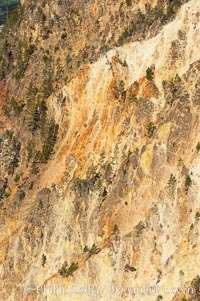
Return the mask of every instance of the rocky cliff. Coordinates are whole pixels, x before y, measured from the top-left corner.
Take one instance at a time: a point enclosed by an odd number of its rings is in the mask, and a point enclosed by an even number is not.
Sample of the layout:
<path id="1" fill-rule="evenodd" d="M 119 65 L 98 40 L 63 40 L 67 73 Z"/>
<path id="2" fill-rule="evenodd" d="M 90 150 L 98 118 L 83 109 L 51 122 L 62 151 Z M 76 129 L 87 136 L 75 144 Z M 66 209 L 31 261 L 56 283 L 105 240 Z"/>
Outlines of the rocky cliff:
<path id="1" fill-rule="evenodd" d="M 0 251 L 0 300 L 82 300 L 135 300 L 198 301 L 200 297 L 200 194 L 199 190 L 200 180 L 200 121 L 200 4 L 199 0 L 181 1 L 53 1 L 37 1 L 23 1 L 5 25 L 1 35 L 0 58 L 0 231 L 1 246 Z"/>

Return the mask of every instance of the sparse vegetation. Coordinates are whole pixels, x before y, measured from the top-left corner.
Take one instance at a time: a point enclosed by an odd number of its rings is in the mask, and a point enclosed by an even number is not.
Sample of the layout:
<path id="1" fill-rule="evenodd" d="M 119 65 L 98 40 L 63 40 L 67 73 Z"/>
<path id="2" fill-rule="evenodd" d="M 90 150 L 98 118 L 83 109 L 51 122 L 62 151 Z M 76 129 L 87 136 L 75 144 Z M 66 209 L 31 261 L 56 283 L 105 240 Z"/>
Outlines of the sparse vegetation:
<path id="1" fill-rule="evenodd" d="M 9 29 L 13 28 L 13 27 L 18 25 L 21 21 L 23 16 L 24 11 L 23 6 L 19 3 L 15 9 L 10 13 L 12 14 L 8 14 L 8 17 L 3 27 L 3 33 L 7 31 Z"/>
<path id="2" fill-rule="evenodd" d="M 12 116 L 16 117 L 20 115 L 20 114 L 23 110 L 25 104 L 21 101 L 16 101 L 13 96 L 11 99 L 12 100 L 6 100 L 3 106 L 3 111 L 5 116 L 9 117 Z"/>
<path id="3" fill-rule="evenodd" d="M 31 56 L 34 52 L 36 50 L 36 46 L 32 44 L 31 44 L 25 39 L 23 40 L 19 40 L 18 43 L 17 63 L 17 70 L 15 73 L 15 77 L 18 82 L 24 75 L 28 65 L 29 60 Z"/>
<path id="4" fill-rule="evenodd" d="M 14 280 L 23 283 L 34 270 L 35 259 L 25 257 L 16 262 L 14 258 L 23 253 L 23 243 L 29 244 L 32 258 L 39 253 L 39 265 L 44 273 L 51 263 L 50 256 L 43 247 L 45 242 L 49 243 L 56 221 L 60 217 L 59 210 L 53 210 L 54 200 L 64 194 L 64 186 L 68 186 L 72 201 L 67 215 L 72 213 L 72 223 L 66 223 L 64 239 L 73 241 L 75 235 L 71 232 L 82 230 L 74 227 L 73 219 L 78 220 L 85 230 L 84 218 L 90 220 L 104 218 L 98 234 L 102 241 L 95 239 L 80 251 L 80 239 L 73 253 L 65 248 L 68 244 L 62 245 L 69 261 L 69 266 L 61 262 L 56 271 L 63 277 L 69 277 L 75 274 L 80 265 L 84 265 L 83 269 L 89 264 L 89 276 L 96 274 L 89 262 L 85 262 L 90 256 L 101 257 L 100 248 L 110 248 L 110 252 L 116 253 L 116 247 L 124 241 L 128 248 L 120 248 L 120 254 L 113 254 L 112 269 L 116 270 L 115 258 L 121 274 L 125 271 L 134 276 L 143 245 L 141 236 L 148 241 L 148 232 L 153 234 L 149 252 L 154 248 L 153 254 L 152 280 L 159 284 L 160 279 L 157 273 L 160 248 L 159 233 L 166 231 L 164 239 L 172 241 L 174 232 L 170 233 L 170 224 L 158 216 L 158 209 L 167 203 L 166 198 L 171 197 L 167 189 L 163 192 L 163 183 L 161 178 L 157 191 L 146 191 L 144 186 L 155 182 L 166 166 L 173 166 L 174 175 L 169 173 L 164 183 L 173 186 L 182 181 L 181 191 L 177 185 L 181 217 L 184 210 L 192 208 L 191 221 L 181 230 L 186 242 L 191 239 L 191 249 L 195 254 L 195 233 L 198 229 L 200 214 L 195 200 L 185 205 L 182 196 L 192 186 L 191 173 L 185 180 L 187 167 L 200 150 L 200 144 L 197 139 L 189 155 L 183 145 L 189 135 L 194 143 L 197 126 L 195 113 L 198 108 L 198 95 L 195 90 L 199 66 L 195 63 L 190 65 L 189 60 L 193 61 L 185 51 L 188 36 L 187 32 L 178 49 L 171 48 L 170 41 L 179 38 L 177 33 L 169 42 L 166 71 L 160 62 L 154 62 L 159 68 L 160 79 L 154 84 L 154 69 L 150 67 L 152 59 L 147 56 L 155 50 L 151 44 L 144 59 L 149 62 L 141 75 L 142 66 L 133 67 L 141 63 L 138 57 L 143 55 L 139 46 L 148 37 L 153 42 L 158 31 L 162 32 L 161 21 L 165 25 L 167 17 L 160 7 L 167 9 L 167 16 L 174 15 L 176 10 L 181 4 L 180 0 L 158 1 L 157 10 L 147 4 L 142 3 L 142 11 L 135 12 L 141 3 L 134 3 L 130 0 L 99 3 L 94 7 L 92 1 L 80 2 L 59 0 L 53 4 L 45 0 L 40 3 L 36 1 L 26 1 L 24 8 L 28 16 L 16 30 L 9 29 L 0 44 L 0 79 L 4 79 L 1 83 L 1 105 L 7 118 L 2 117 L 1 133 L 7 128 L 13 128 L 14 133 L 4 146 L 0 141 L 2 179 L 0 190 L 0 200 L 8 194 L 10 184 L 11 200 L 2 200 L 2 223 L 6 223 L 3 235 L 13 215 L 20 215 L 25 224 L 21 231 L 22 239 L 18 241 L 13 238 L 5 258 L 5 274 L 12 275 Z M 124 236 L 120 238 L 122 230 L 116 211 L 127 212 L 133 207 L 137 207 L 145 192 L 149 209 L 140 216 L 138 221 L 129 218 Z M 166 73 L 166 80 L 179 66 L 184 74 L 179 87 L 163 82 L 164 91 L 159 91 L 162 74 Z M 99 50 L 105 51 L 116 43 L 120 44 L 136 40 L 137 43 L 128 44 L 122 49 L 116 48 L 107 54 L 101 54 Z M 179 156 L 183 156 L 186 166 L 179 172 L 174 168 Z M 190 102 L 184 100 L 179 92 L 181 86 L 191 93 Z M 54 154 L 54 148 L 58 137 L 63 137 L 57 146 L 56 154 L 49 167 L 44 165 Z M 110 85 L 112 78 L 116 79 L 115 100 L 111 90 L 105 91 Z M 4 290 L 13 286 L 12 294 L 17 296 L 16 283 L 11 284 L 8 279 Z M 164 274 L 169 267 L 172 257 L 162 261 Z M 171 96 L 178 97 L 171 109 L 166 103 Z M 115 64 L 116 53 L 124 54 L 128 61 L 122 59 Z M 153 161 L 146 156 L 151 143 L 153 148 Z M 49 193 L 37 194 L 44 185 L 51 189 Z M 188 58 L 187 68 L 182 68 L 181 56 Z M 184 284 L 187 279 L 180 279 L 179 269 L 174 271 L 176 278 Z M 9 26 L 14 22 L 20 22 L 20 16 L 13 16 L 13 20 L 9 19 Z M 109 224 L 110 238 L 105 234 L 104 223 Z M 159 301 L 164 298 L 157 293 L 152 299 Z M 177 54 L 179 59 L 174 67 L 171 62 Z M 19 277 L 13 273 L 20 269 L 20 263 L 22 270 Z M 187 232 L 192 222 L 191 228 L 195 228 L 192 234 Z M 100 161 L 100 152 L 105 152 L 105 157 Z M 164 37 L 168 37 L 167 26 L 164 30 Z M 84 42 L 88 40 L 89 48 L 84 48 Z M 12 249 L 19 246 L 16 256 Z M 190 11 L 187 5 L 185 12 L 187 17 Z M 128 85 L 137 79 L 139 83 L 134 82 L 126 91 Z M 83 112 L 73 115 L 81 107 Z M 44 41 L 52 31 L 51 39 Z M 112 115 L 112 124 L 109 124 L 109 115 Z M 55 23 L 51 30 L 51 17 Z M 151 198 L 155 198 L 154 207 L 151 203 Z M 97 52 L 92 55 L 92 45 Z M 131 151 L 128 160 L 127 155 L 129 147 Z M 56 175 L 50 176 L 57 167 Z M 199 18 L 193 15 L 192 22 Z M 30 80 L 34 84 L 28 89 Z M 20 175 L 20 170 L 24 170 L 24 176 Z M 61 128 L 58 134 L 58 120 Z M 27 212 L 34 215 L 25 217 Z M 146 171 L 151 164 L 151 172 Z M 93 173 L 90 177 L 90 169 L 94 169 Z M 135 63 L 133 53 L 137 54 Z M 19 41 L 26 36 L 27 40 Z M 96 22 L 95 30 L 91 30 Z M 185 31 L 188 26 L 182 26 Z M 20 233 L 16 230 L 14 236 Z M 98 81 L 102 81 L 97 88 Z M 65 80 L 70 82 L 65 85 Z M 5 291 L 5 296 L 10 294 Z"/>

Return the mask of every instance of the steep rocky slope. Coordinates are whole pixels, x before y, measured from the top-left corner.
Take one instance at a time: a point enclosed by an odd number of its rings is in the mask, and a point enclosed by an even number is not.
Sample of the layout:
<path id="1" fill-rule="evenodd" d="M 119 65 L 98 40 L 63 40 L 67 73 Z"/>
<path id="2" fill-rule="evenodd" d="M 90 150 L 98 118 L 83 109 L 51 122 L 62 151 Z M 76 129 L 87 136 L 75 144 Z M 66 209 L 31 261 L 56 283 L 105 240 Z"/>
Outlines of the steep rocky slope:
<path id="1" fill-rule="evenodd" d="M 200 146 L 199 130 L 200 76 L 200 3 L 196 0 L 186 1 L 152 1 L 150 6 L 143 1 L 100 1 L 72 1 L 32 2 L 24 1 L 13 21 L 4 31 L 1 49 L 1 86 L 0 105 L 1 110 L 0 171 L 1 232 L 0 269 L 1 280 L 0 295 L 1 300 L 158 300 L 177 301 L 190 300 L 197 301 L 200 297 L 200 240 L 200 196 L 199 192 L 200 162 L 199 156 Z M 17 35 L 9 29 L 18 25 Z"/>

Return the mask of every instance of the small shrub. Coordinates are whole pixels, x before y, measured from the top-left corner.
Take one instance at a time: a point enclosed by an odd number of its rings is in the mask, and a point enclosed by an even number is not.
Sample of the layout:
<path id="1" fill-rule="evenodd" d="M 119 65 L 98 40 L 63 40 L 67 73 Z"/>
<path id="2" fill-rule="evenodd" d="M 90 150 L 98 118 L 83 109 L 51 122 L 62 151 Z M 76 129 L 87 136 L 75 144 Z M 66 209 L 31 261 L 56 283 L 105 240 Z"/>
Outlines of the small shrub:
<path id="1" fill-rule="evenodd" d="M 126 0 L 126 4 L 127 6 L 131 6 L 132 5 L 132 1 L 130 0 Z"/>
<path id="2" fill-rule="evenodd" d="M 88 60 L 89 54 L 87 51 L 88 50 L 84 50 L 82 56 L 84 62 L 87 58 Z"/>
<path id="3" fill-rule="evenodd" d="M 196 147 L 196 149 L 199 153 L 200 149 L 200 144 L 199 141 Z"/>
<path id="4" fill-rule="evenodd" d="M 125 29 L 122 33 L 118 40 L 118 45 L 120 46 L 126 41 L 128 37 L 132 35 L 133 31 L 129 30 L 131 29 L 126 28 Z"/>
<path id="5" fill-rule="evenodd" d="M 24 199 L 25 197 L 25 192 L 22 190 L 20 190 L 19 195 L 19 199 L 20 201 Z"/>
<path id="6" fill-rule="evenodd" d="M 200 218 L 200 212 L 196 212 L 195 218 L 198 219 Z"/>
<path id="7" fill-rule="evenodd" d="M 167 85 L 167 81 L 165 79 L 164 81 L 163 79 L 162 84 L 163 89 L 165 89 L 166 85 Z"/>
<path id="8" fill-rule="evenodd" d="M 178 168 L 182 168 L 184 166 L 184 162 L 183 162 L 182 158 L 179 158 L 177 165 Z"/>
<path id="9" fill-rule="evenodd" d="M 119 97 L 125 98 L 126 94 L 126 92 L 124 86 L 124 81 L 122 80 L 120 80 L 119 84 L 115 84 L 114 87 L 114 94 L 115 98 L 121 98 Z"/>
<path id="10" fill-rule="evenodd" d="M 143 230 L 146 228 L 144 223 L 141 221 L 135 226 L 135 227 L 137 234 L 138 237 L 141 233 L 142 235 Z"/>
<path id="11" fill-rule="evenodd" d="M 171 173 L 168 183 L 169 186 L 173 186 L 175 184 L 176 180 L 175 176 L 172 174 Z"/>
<path id="12" fill-rule="evenodd" d="M 129 95 L 129 101 L 132 102 L 136 102 L 137 100 L 136 96 L 133 91 L 132 88 Z"/>
<path id="13" fill-rule="evenodd" d="M 69 64 L 72 60 L 72 59 L 71 55 L 68 54 L 66 58 L 66 63 Z"/>
<path id="14" fill-rule="evenodd" d="M 34 144 L 33 140 L 29 140 L 28 142 L 27 149 L 27 160 L 30 161 L 33 157 L 35 150 L 35 142 Z"/>
<path id="15" fill-rule="evenodd" d="M 42 267 L 44 267 L 46 263 L 46 257 L 43 253 L 42 255 Z"/>
<path id="16" fill-rule="evenodd" d="M 128 67 L 128 65 L 125 59 L 122 63 L 123 68 L 124 67 Z"/>
<path id="17" fill-rule="evenodd" d="M 181 79 L 179 75 L 177 73 L 175 77 L 175 82 L 181 82 Z"/>
<path id="18" fill-rule="evenodd" d="M 43 100 L 44 100 L 50 96 L 52 94 L 53 90 L 53 67 L 52 58 L 51 56 L 48 62 L 47 61 L 43 70 L 43 75 L 42 92 Z"/>
<path id="19" fill-rule="evenodd" d="M 67 33 L 65 31 L 63 34 L 62 32 L 61 39 L 66 39 L 67 35 Z"/>
<path id="20" fill-rule="evenodd" d="M 59 46 L 55 46 L 54 51 L 55 52 L 56 52 L 60 49 Z"/>
<path id="21" fill-rule="evenodd" d="M 94 244 L 96 243 L 94 243 L 91 248 L 89 248 L 86 246 L 85 246 L 83 251 L 86 253 L 87 251 L 89 253 L 89 257 L 96 254 L 100 252 L 100 249 Z"/>
<path id="22" fill-rule="evenodd" d="M 36 46 L 34 44 L 30 44 L 26 50 L 26 54 L 27 56 L 31 56 L 34 52 L 36 50 Z"/>
<path id="23" fill-rule="evenodd" d="M 192 181 L 189 175 L 187 175 L 185 182 L 185 189 L 186 193 L 187 193 L 192 183 Z"/>
<path id="24" fill-rule="evenodd" d="M 192 281 L 191 285 L 195 294 L 195 296 L 196 298 L 192 300 L 197 300 L 199 301 L 200 284 L 200 278 L 198 274 Z"/>
<path id="25" fill-rule="evenodd" d="M 27 121 L 27 126 L 30 132 L 33 133 L 39 129 L 40 125 L 40 114 L 38 105 L 36 103 L 36 106 L 35 104 L 29 113 L 30 115 Z M 28 144 L 28 148 L 27 150 L 29 153 L 29 149 L 31 152 L 31 149 L 34 145 L 34 143 L 30 141 L 30 144 Z"/>
<path id="26" fill-rule="evenodd" d="M 34 183 L 32 181 L 29 186 L 29 190 L 32 190 L 33 188 Z"/>
<path id="27" fill-rule="evenodd" d="M 115 234 L 119 232 L 119 229 L 117 224 L 115 224 L 113 228 L 113 234 Z"/>
<path id="28" fill-rule="evenodd" d="M 147 128 L 147 137 L 150 138 L 152 137 L 155 129 L 155 126 L 153 122 L 150 122 Z"/>
<path id="29" fill-rule="evenodd" d="M 38 210 L 42 210 L 43 208 L 43 204 L 42 200 L 39 200 L 37 208 Z"/>
<path id="30" fill-rule="evenodd" d="M 193 222 L 190 226 L 190 230 L 191 232 L 194 228 L 194 226 Z"/>
<path id="31" fill-rule="evenodd" d="M 68 268 L 65 266 L 64 266 L 58 271 L 61 276 L 66 277 L 73 276 L 73 274 L 78 268 L 78 263 L 72 262 L 69 268 Z"/>
<path id="32" fill-rule="evenodd" d="M 128 67 L 128 65 L 125 59 L 124 60 L 123 62 L 120 58 L 118 58 L 118 62 L 124 67 Z"/>
<path id="33" fill-rule="evenodd" d="M 45 54 L 44 53 L 43 60 L 46 64 L 49 60 L 49 57 Z"/>
<path id="34" fill-rule="evenodd" d="M 14 179 L 15 182 L 18 182 L 20 179 L 20 175 L 18 174 L 17 173 Z"/>
<path id="35" fill-rule="evenodd" d="M 135 272 L 136 270 L 136 268 L 132 266 L 131 266 L 128 264 L 126 264 L 124 268 L 125 272 L 132 271 L 130 272 Z"/>
<path id="36" fill-rule="evenodd" d="M 31 170 L 31 174 L 35 175 L 39 174 L 40 171 L 38 166 L 33 166 Z"/>
<path id="37" fill-rule="evenodd" d="M 119 93 L 122 94 L 124 91 L 124 81 L 122 80 L 120 80 L 118 88 Z"/>
<path id="38" fill-rule="evenodd" d="M 100 252 L 100 249 L 94 244 L 93 244 L 89 251 L 89 256 L 95 255 L 96 254 Z"/>
<path id="39" fill-rule="evenodd" d="M 146 71 L 146 76 L 147 80 L 152 81 L 153 79 L 153 72 L 151 68 L 149 66 L 148 69 Z"/>
<path id="40" fill-rule="evenodd" d="M 83 250 L 84 253 L 89 252 L 89 249 L 86 245 Z"/>

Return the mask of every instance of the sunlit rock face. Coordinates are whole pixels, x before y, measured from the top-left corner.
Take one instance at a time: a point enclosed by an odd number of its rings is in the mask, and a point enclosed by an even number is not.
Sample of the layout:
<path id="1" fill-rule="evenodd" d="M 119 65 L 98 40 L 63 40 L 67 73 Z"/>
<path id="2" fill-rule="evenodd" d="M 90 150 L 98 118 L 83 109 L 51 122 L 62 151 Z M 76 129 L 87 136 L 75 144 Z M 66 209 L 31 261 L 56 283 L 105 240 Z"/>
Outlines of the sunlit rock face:
<path id="1" fill-rule="evenodd" d="M 0 176 L 1 224 L 0 274 L 2 281 L 0 291 L 2 300 L 70 300 L 103 300 L 170 301 L 199 300 L 200 242 L 200 179 L 200 124 L 199 120 L 200 108 L 200 13 L 200 1 L 191 0 L 181 6 L 173 18 L 137 39 L 128 37 L 116 45 L 104 50 L 78 67 L 73 65 L 87 38 L 94 42 L 96 38 L 87 36 L 87 20 L 82 21 L 82 40 L 77 42 L 73 55 L 69 58 L 65 38 L 73 41 L 72 33 L 62 37 L 63 28 L 50 34 L 44 41 L 41 37 L 43 29 L 36 25 L 27 29 L 26 18 L 19 25 L 26 28 L 37 47 L 27 64 L 25 76 L 16 82 L 9 73 L 1 83 L 2 91 L 0 100 L 2 118 L 0 148 L 1 171 Z M 39 88 L 43 82 L 42 68 L 36 57 L 49 63 L 47 45 L 57 45 L 61 48 L 56 51 L 49 49 L 54 58 L 67 61 L 65 66 L 69 71 L 68 78 L 53 81 L 55 90 L 44 99 L 49 113 L 59 127 L 54 149 L 48 161 L 42 162 L 38 154 L 35 160 L 26 158 L 31 155 L 27 145 L 29 139 L 40 146 L 39 134 L 42 128 L 33 131 L 30 127 L 30 106 L 26 105 L 20 114 L 5 118 L 6 93 L 28 102 L 27 90 L 31 80 Z M 84 1 L 85 9 L 89 13 L 88 28 L 94 13 L 101 11 L 99 1 Z M 102 2 L 102 19 L 109 8 L 113 14 L 120 5 L 119 1 Z M 128 9 L 146 11 L 145 1 L 138 1 L 130 6 L 127 0 Z M 15 126 L 17 130 L 11 135 L 3 129 L 11 129 Z M 73 20 L 79 22 L 79 17 L 76 12 Z M 55 3 L 51 11 L 59 11 Z M 151 6 L 156 7 L 157 2 L 153 1 Z M 24 128 L 27 123 L 29 127 L 29 132 Z M 22 88 L 17 90 L 17 83 Z M 47 2 L 45 8 L 49 9 Z"/>

